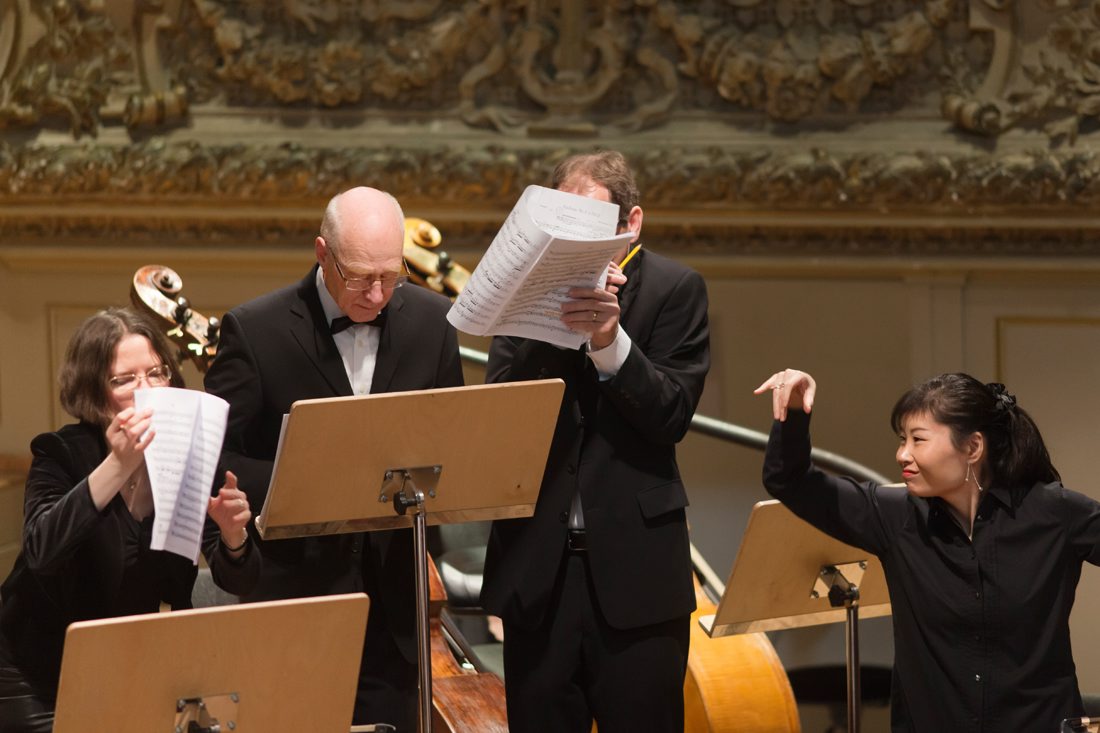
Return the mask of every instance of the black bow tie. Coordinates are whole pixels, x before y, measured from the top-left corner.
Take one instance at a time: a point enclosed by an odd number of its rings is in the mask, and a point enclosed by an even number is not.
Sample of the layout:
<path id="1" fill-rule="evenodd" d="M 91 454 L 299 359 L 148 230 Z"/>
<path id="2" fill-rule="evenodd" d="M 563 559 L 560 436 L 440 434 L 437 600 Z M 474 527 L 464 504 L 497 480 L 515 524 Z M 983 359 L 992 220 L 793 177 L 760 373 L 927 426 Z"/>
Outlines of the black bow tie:
<path id="1" fill-rule="evenodd" d="M 354 321 L 347 316 L 341 316 L 332 320 L 330 326 L 331 333 L 334 335 L 339 333 L 350 327 L 364 325 L 369 326 L 373 326 L 381 328 L 385 326 L 386 320 L 386 310 L 381 310 L 372 321 L 363 323 Z"/>

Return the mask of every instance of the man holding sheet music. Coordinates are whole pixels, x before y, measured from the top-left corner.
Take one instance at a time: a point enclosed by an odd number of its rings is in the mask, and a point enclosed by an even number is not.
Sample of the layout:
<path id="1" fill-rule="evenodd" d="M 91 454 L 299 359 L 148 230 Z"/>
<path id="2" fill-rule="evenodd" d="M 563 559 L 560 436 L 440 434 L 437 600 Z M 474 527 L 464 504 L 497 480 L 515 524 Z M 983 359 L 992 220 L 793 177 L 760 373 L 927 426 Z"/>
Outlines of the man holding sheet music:
<path id="1" fill-rule="evenodd" d="M 534 517 L 493 523 L 481 602 L 502 617 L 509 724 L 512 733 L 589 731 L 594 718 L 601 731 L 683 731 L 683 683 L 687 660 L 690 615 L 695 606 L 685 508 L 688 502 L 675 459 L 675 444 L 686 434 L 710 366 L 706 287 L 699 274 L 657 254 L 641 251 L 620 270 L 612 263 L 606 288 L 573 289 L 562 307 L 561 322 L 589 339 L 580 349 L 565 349 L 533 338 L 494 337 L 487 372 L 487 382 L 563 377 L 566 388 Z M 643 215 L 632 173 L 620 153 L 604 152 L 567 158 L 555 171 L 552 187 L 619 205 L 618 230 L 640 236 Z M 626 248 L 613 261 L 623 262 Z"/>
<path id="2" fill-rule="evenodd" d="M 450 301 L 423 288 L 402 287 L 408 275 L 403 259 L 404 215 L 391 195 L 371 188 L 356 188 L 335 196 L 327 206 L 315 245 L 317 263 L 300 282 L 236 307 L 224 317 L 218 354 L 205 380 L 206 390 L 229 401 L 230 407 L 222 464 L 236 473 L 253 506 L 260 509 L 267 495 L 282 419 L 296 400 L 457 386 L 463 383 L 455 330 L 444 320 Z M 411 530 L 401 530 L 263 542 L 264 572 L 258 592 L 245 600 L 264 600 L 364 591 L 372 598 L 354 717 L 354 723 L 392 723 L 400 730 L 415 730 L 417 689 L 414 574 Z M 316 501 L 324 501 L 324 487 L 317 486 Z M 371 436 L 363 435 L 365 450 Z"/>

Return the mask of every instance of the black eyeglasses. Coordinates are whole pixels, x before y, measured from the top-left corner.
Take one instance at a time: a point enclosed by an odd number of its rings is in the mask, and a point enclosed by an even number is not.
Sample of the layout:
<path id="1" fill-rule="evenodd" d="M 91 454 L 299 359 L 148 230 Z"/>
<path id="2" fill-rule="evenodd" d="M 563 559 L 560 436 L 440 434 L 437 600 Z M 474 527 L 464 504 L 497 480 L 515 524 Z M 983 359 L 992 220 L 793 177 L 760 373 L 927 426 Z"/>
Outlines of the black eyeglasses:
<path id="1" fill-rule="evenodd" d="M 401 287 L 410 278 L 407 264 L 403 258 L 401 263 L 405 269 L 405 273 L 395 272 L 388 272 L 376 277 L 360 277 L 350 278 L 346 276 L 335 254 L 329 249 L 338 274 L 343 281 L 347 291 L 370 291 L 376 282 L 381 286 L 382 290 L 387 291 Z"/>

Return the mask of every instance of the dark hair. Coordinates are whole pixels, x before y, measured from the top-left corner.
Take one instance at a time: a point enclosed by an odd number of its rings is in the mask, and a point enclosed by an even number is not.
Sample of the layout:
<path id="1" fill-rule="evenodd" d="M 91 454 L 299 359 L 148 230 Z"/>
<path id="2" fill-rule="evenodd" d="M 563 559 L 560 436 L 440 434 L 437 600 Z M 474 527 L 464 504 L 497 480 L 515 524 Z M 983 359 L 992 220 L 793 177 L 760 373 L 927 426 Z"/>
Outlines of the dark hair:
<path id="1" fill-rule="evenodd" d="M 936 421 L 950 428 L 954 445 L 961 448 L 966 438 L 976 432 L 982 433 L 985 439 L 992 484 L 1005 486 L 1014 491 L 1025 491 L 1037 482 L 1060 481 L 1060 475 L 1053 465 L 1037 425 L 1026 411 L 1017 405 L 1015 397 L 1007 392 L 1002 383 L 985 384 L 965 373 L 952 373 L 938 376 L 910 389 L 895 404 L 890 419 L 893 430 L 900 433 L 903 420 L 908 416 L 926 412 Z"/>
<path id="2" fill-rule="evenodd" d="M 177 367 L 177 351 L 165 335 L 143 316 L 129 309 L 112 307 L 92 315 L 81 324 L 70 339 L 59 375 L 60 401 L 65 411 L 79 420 L 105 427 L 113 417 L 110 413 L 108 381 L 118 345 L 126 335 L 136 334 L 148 339 L 161 362 L 172 367 L 171 386 L 182 387 L 184 383 Z"/>
<path id="3" fill-rule="evenodd" d="M 559 163 L 553 173 L 551 187 L 559 188 L 577 175 L 583 175 L 608 189 L 611 201 L 619 206 L 620 225 L 624 227 L 631 210 L 640 203 L 640 195 L 632 172 L 623 155 L 616 151 L 597 151 L 597 152 L 573 155 Z"/>

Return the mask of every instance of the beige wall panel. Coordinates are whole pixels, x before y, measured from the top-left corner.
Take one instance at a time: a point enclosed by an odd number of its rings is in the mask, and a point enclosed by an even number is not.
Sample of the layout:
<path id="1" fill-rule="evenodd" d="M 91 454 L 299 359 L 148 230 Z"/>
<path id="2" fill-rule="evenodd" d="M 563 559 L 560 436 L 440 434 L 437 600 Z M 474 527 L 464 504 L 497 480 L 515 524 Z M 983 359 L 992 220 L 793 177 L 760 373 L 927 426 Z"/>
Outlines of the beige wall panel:
<path id="1" fill-rule="evenodd" d="M 966 278 L 957 274 L 911 277 L 906 279 L 905 286 L 909 298 L 911 379 L 914 384 L 941 373 L 957 371 L 962 368 L 965 337 L 962 302 Z"/>
<path id="2" fill-rule="evenodd" d="M 968 288 L 965 300 L 965 330 L 966 348 L 964 369 L 990 382 L 996 378 L 1014 388 L 1015 386 L 1003 372 L 1004 362 L 1003 344 L 998 340 L 1002 332 L 999 324 L 1019 319 L 1038 319 L 1050 323 L 1080 319 L 1100 319 L 1100 288 L 1095 284 L 1082 284 L 1062 281 L 1058 278 L 1037 273 L 1029 286 L 1015 286 L 978 283 Z M 1046 388 L 1052 392 L 1056 387 L 1049 383 Z"/>
<path id="3" fill-rule="evenodd" d="M 781 367 L 801 368 L 813 374 L 820 384 L 813 429 L 815 443 L 860 461 L 887 475 L 894 475 L 894 438 L 888 426 L 889 411 L 900 392 L 910 383 L 908 292 L 892 281 L 843 281 L 775 278 L 708 280 L 712 329 L 712 365 L 700 411 L 765 433 L 771 426 L 770 401 L 752 394 L 754 388 Z M 693 528 L 706 537 L 715 524 L 729 524 L 728 531 L 716 533 L 714 545 L 702 548 L 721 575 L 730 567 L 751 503 L 767 497 L 760 483 L 761 453 L 724 445 L 711 438 L 692 435 L 682 447 L 680 464 L 691 491 Z"/>
<path id="4" fill-rule="evenodd" d="M 1100 484 L 1096 479 L 1095 460 L 1100 410 L 1100 393 L 1096 388 L 1096 376 L 1100 367 L 1100 318 L 1034 318 L 1006 317 L 998 321 L 997 336 L 1000 367 L 998 376 L 1018 398 L 1019 404 L 1029 411 L 1039 425 L 1053 460 L 1067 487 L 1100 500 Z M 1080 684 L 1084 691 L 1100 691 L 1100 633 L 1095 622 L 1100 615 L 1100 568 L 1085 564 L 1071 621 L 1071 631 Z"/>

